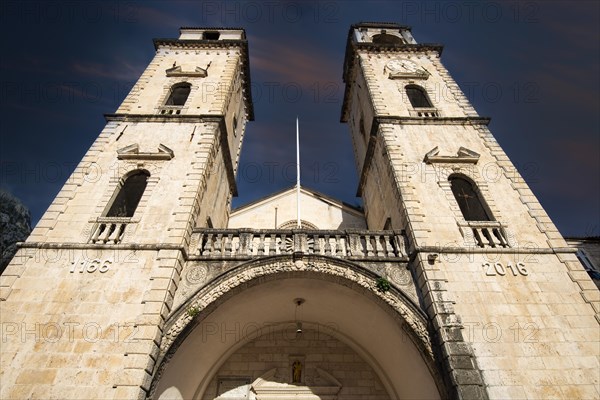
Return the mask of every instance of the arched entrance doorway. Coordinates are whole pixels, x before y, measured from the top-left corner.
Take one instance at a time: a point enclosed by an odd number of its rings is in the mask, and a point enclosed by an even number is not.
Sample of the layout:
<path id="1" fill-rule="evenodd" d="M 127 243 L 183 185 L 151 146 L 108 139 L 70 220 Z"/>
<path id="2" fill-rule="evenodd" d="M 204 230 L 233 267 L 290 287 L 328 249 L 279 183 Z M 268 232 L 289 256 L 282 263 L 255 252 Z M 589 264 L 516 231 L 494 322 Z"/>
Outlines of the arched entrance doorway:
<path id="1" fill-rule="evenodd" d="M 416 306 L 394 289 L 384 293 L 375 291 L 375 276 L 362 268 L 345 261 L 314 257 L 310 261 L 294 260 L 290 257 L 275 257 L 270 259 L 251 262 L 229 272 L 199 291 L 169 320 L 162 347 L 164 356 L 155 375 L 151 397 L 155 399 L 224 399 L 228 392 L 237 399 L 267 398 L 264 393 L 279 393 L 286 398 L 285 390 L 296 387 L 295 399 L 350 399 L 369 398 L 367 391 L 378 399 L 436 399 L 445 391 L 428 343 L 425 319 Z M 297 321 L 302 322 L 303 330 L 311 339 L 297 341 L 294 328 Z M 297 360 L 304 374 L 298 382 L 294 381 L 294 364 Z M 300 315 L 296 315 L 295 298 L 303 298 Z"/>

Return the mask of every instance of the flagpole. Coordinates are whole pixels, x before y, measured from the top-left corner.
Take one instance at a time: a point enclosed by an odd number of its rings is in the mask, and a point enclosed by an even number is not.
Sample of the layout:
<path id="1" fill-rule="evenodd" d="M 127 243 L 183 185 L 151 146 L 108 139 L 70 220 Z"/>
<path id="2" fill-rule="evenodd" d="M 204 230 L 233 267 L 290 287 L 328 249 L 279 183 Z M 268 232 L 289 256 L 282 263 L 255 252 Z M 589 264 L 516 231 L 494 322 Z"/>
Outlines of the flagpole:
<path id="1" fill-rule="evenodd" d="M 296 142 L 297 174 L 297 181 L 296 185 L 297 197 L 297 228 L 301 228 L 300 205 L 300 161 L 299 138 L 299 122 L 297 116 L 296 123 Z"/>

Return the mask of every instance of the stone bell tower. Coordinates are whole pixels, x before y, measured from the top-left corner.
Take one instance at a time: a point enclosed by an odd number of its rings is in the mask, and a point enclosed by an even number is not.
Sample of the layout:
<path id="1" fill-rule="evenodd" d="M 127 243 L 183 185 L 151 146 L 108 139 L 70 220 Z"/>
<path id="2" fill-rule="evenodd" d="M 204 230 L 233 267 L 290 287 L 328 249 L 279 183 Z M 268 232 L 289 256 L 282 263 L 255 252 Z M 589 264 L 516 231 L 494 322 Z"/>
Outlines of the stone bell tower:
<path id="1" fill-rule="evenodd" d="M 196 227 L 227 227 L 231 197 L 236 194 L 235 178 L 246 122 L 253 120 L 247 41 L 243 29 L 181 28 L 179 39 L 155 39 L 156 54 L 116 113 L 106 115 L 107 124 L 2 276 L 0 282 L 0 316 L 2 325 L 0 398 L 47 398 L 64 399 L 99 398 L 132 399 L 144 396 L 149 384 L 165 317 L 170 312 L 192 229 Z"/>
<path id="2" fill-rule="evenodd" d="M 349 123 L 360 181 L 357 193 L 364 199 L 367 224 L 370 230 L 392 229 L 405 232 L 408 240 L 409 267 L 414 277 L 421 304 L 431 322 L 431 335 L 444 366 L 447 383 L 457 398 L 598 398 L 600 294 L 530 189 L 488 130 L 489 119 L 478 115 L 440 61 L 442 45 L 416 43 L 408 27 L 384 23 L 360 23 L 352 26 L 349 32 L 343 76 L 346 86 L 341 121 Z"/>

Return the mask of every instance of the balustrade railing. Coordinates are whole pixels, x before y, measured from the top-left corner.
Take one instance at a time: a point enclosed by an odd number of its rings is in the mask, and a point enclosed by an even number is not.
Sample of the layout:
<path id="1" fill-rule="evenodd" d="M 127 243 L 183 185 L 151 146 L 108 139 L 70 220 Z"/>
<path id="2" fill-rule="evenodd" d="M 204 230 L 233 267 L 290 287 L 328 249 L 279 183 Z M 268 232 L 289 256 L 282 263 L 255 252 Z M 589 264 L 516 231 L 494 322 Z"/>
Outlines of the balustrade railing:
<path id="1" fill-rule="evenodd" d="M 488 221 L 476 222 L 471 221 L 459 225 L 466 241 L 471 245 L 482 248 L 506 248 L 510 246 L 505 230 L 499 222 L 495 221 Z"/>
<path id="2" fill-rule="evenodd" d="M 166 105 L 159 108 L 159 114 L 164 115 L 177 115 L 181 114 L 182 108 L 182 106 L 170 106 Z"/>
<path id="3" fill-rule="evenodd" d="M 410 115 L 413 117 L 429 118 L 434 117 L 438 117 L 440 116 L 439 111 L 435 108 L 416 108 L 413 110 L 409 110 Z"/>
<path id="4" fill-rule="evenodd" d="M 262 230 L 240 229 L 196 229 L 193 235 L 190 256 L 195 256 L 213 258 L 246 258 L 298 253 L 321 255 L 344 258 L 392 258 L 405 257 L 405 244 L 403 236 L 392 231 L 334 231 L 312 230 Z"/>
<path id="5" fill-rule="evenodd" d="M 123 220 L 124 219 L 99 218 L 92 231 L 90 242 L 96 244 L 117 244 L 121 242 L 124 236 L 126 227 L 129 222 L 129 219 Z"/>

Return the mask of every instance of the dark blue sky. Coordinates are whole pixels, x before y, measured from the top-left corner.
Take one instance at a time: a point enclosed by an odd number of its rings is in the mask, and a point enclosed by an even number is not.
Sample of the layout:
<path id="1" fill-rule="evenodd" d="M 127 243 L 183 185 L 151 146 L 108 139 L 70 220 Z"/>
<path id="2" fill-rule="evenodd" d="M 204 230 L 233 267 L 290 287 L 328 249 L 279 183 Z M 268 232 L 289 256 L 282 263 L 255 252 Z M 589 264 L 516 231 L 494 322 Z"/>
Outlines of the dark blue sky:
<path id="1" fill-rule="evenodd" d="M 600 235 L 600 99 L 600 29 L 598 1 L 514 1 L 491 2 L 459 1 L 429 2 L 406 1 L 356 2 L 352 1 L 290 2 L 197 2 L 77 1 L 55 2 L 4 1 L 0 3 L 1 49 L 0 187 L 20 198 L 31 210 L 36 223 L 105 124 L 103 113 L 113 113 L 153 56 L 153 37 L 177 37 L 180 26 L 221 26 L 246 28 L 249 44 L 255 120 L 248 125 L 238 180 L 239 197 L 234 201 L 234 207 L 294 184 L 294 116 L 300 115 L 303 184 L 355 205 L 357 180 L 347 126 L 339 122 L 343 92 L 342 67 L 347 34 L 350 24 L 361 21 L 387 21 L 410 25 L 417 41 L 444 44 L 443 62 L 481 115 L 492 117 L 491 130 L 564 235 Z"/>

